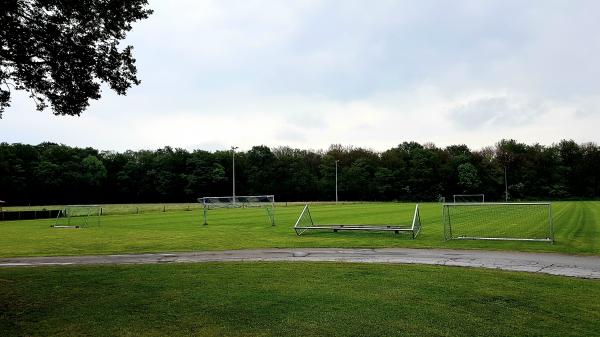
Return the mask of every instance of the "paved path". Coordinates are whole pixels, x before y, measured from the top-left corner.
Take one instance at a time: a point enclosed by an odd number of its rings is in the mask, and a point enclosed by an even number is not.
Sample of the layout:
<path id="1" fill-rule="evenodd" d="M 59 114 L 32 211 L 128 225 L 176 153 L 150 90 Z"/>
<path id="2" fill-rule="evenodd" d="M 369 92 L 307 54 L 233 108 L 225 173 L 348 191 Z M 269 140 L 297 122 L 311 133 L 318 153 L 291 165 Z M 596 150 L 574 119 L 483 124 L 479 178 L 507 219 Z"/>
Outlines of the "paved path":
<path id="1" fill-rule="evenodd" d="M 193 252 L 119 255 L 78 256 L 15 258 L 0 258 L 0 267 L 64 265 L 138 264 L 227 261 L 324 261 L 347 262 L 380 263 L 418 264 L 472 267 L 476 267 L 540 273 L 586 278 L 600 279 L 600 256 L 579 256 L 556 254 L 466 250 L 389 248 L 385 249 L 370 249 L 298 248 L 296 249 L 267 249 Z"/>

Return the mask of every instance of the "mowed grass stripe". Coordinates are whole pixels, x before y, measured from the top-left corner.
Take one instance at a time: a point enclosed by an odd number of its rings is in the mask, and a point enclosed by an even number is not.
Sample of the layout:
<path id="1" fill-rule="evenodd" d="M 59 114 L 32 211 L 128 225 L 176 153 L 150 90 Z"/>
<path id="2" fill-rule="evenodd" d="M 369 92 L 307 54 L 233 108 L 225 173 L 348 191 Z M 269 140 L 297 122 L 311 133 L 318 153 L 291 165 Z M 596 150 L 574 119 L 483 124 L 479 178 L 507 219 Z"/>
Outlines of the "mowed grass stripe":
<path id="1" fill-rule="evenodd" d="M 43 336 L 66 335 L 107 336 L 399 336 L 591 336 L 600 335 L 600 304 L 596 299 L 600 297 L 600 288 L 597 281 L 500 271 L 428 266 L 376 265 L 323 263 L 208 263 L 197 264 L 0 269 L 0 302 L 2 306 L 0 328 L 4 336 Z"/>
<path id="2" fill-rule="evenodd" d="M 597 246 L 598 238 L 598 230 L 599 226 L 597 221 L 599 214 L 600 207 L 598 202 L 587 201 L 583 202 L 560 204 L 555 216 L 555 228 L 557 240 L 560 238 L 560 244 L 570 247 L 576 247 L 585 244 L 590 246 L 593 251 Z M 563 238 L 569 238 L 563 242 Z"/>
<path id="3" fill-rule="evenodd" d="M 590 245 L 591 249 L 600 249 L 600 207 L 595 207 L 594 202 L 587 202 L 584 204 L 585 210 L 585 216 L 582 221 L 581 226 L 584 229 L 576 236 L 580 237 L 585 238 L 584 240 Z"/>
<path id="4" fill-rule="evenodd" d="M 373 248 L 396 247 L 510 250 L 583 254 L 600 254 L 600 202 L 553 202 L 556 244 L 552 245 L 544 243 L 472 241 L 444 241 L 441 217 L 442 209 L 440 203 L 423 203 L 420 207 L 422 230 L 418 238 L 413 240 L 407 235 L 395 235 L 391 233 L 357 232 L 334 233 L 330 232 L 314 232 L 298 237 L 292 227 L 304 205 L 299 204 L 286 207 L 277 207 L 275 211 L 277 226 L 271 226 L 264 209 L 260 208 L 209 210 L 208 215 L 208 226 L 203 226 L 202 210 L 102 216 L 100 227 L 93 227 L 76 230 L 50 228 L 53 219 L 0 222 L 0 257 L 129 253 L 176 251 L 246 249 L 282 247 L 287 248 L 317 247 L 344 248 Z M 411 224 L 415 203 L 357 203 L 336 205 L 326 204 L 311 205 L 311 214 L 317 224 Z M 489 226 L 498 224 L 498 219 L 489 219 Z M 478 226 L 474 224 L 474 231 L 481 231 Z"/>

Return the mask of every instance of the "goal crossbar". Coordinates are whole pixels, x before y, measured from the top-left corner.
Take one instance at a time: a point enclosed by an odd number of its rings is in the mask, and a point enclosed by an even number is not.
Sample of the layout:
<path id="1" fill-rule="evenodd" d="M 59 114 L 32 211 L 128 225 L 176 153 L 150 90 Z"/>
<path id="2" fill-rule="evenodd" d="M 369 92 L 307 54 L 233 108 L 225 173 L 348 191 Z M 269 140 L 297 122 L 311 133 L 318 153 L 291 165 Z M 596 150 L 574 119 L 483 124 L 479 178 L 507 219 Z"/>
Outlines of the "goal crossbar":
<path id="1" fill-rule="evenodd" d="M 232 196 L 210 197 L 202 197 L 197 199 L 197 201 L 203 204 L 203 213 L 204 225 L 207 225 L 208 211 L 212 209 L 223 208 L 248 208 L 255 207 L 259 208 L 262 207 L 266 209 L 267 216 L 272 226 L 275 226 L 275 195 L 255 195 L 253 196 Z"/>
<path id="2" fill-rule="evenodd" d="M 446 240 L 475 240 L 543 242 L 554 243 L 554 226 L 552 216 L 551 202 L 522 202 L 508 203 L 504 202 L 492 203 L 467 203 L 443 203 L 442 220 L 444 227 L 444 235 Z"/>
<path id="3" fill-rule="evenodd" d="M 85 227 L 92 225 L 100 225 L 101 207 L 98 205 L 66 205 L 58 213 L 54 224 L 49 227 L 56 228 L 76 228 L 74 229 Z"/>
<path id="4" fill-rule="evenodd" d="M 270 204 L 273 208 L 275 200 L 274 195 L 257 195 L 253 196 L 235 196 L 207 197 L 197 198 L 198 202 L 202 203 L 204 207 L 209 208 L 233 208 L 256 207 L 264 207 L 266 204 Z"/>
<path id="5" fill-rule="evenodd" d="M 336 232 L 341 231 L 355 231 L 359 230 L 364 231 L 377 231 L 392 232 L 396 234 L 403 233 L 410 233 L 413 239 L 417 237 L 421 229 L 421 223 L 419 210 L 419 206 L 417 203 L 412 219 L 412 223 L 409 225 L 385 224 L 377 225 L 355 224 L 317 224 L 313 221 L 309 206 L 307 203 L 303 209 L 294 225 L 294 229 L 297 235 L 299 236 L 310 230 L 324 230 Z"/>

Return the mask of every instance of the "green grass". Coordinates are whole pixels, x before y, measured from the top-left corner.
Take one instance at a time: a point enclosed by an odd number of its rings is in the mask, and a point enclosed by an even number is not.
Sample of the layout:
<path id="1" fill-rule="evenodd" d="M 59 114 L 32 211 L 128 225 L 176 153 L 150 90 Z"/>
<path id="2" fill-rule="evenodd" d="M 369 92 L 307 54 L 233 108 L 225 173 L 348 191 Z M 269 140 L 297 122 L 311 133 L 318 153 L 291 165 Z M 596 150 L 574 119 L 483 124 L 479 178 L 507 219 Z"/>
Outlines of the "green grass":
<path id="1" fill-rule="evenodd" d="M 0 268 L 0 331 L 3 336 L 314 336 L 553 336 L 600 336 L 600 289 L 598 281 L 532 274 L 472 269 L 433 266 L 314 263 L 208 263 L 196 264 L 75 267 Z"/>
<path id="2" fill-rule="evenodd" d="M 276 208 L 277 227 L 270 226 L 264 209 L 222 209 L 209 212 L 209 226 L 202 226 L 202 210 L 163 212 L 106 216 L 102 217 L 100 226 L 81 229 L 53 229 L 49 226 L 54 223 L 53 219 L 0 222 L 0 257 L 98 254 L 237 249 L 283 247 L 397 247 L 511 250 L 600 255 L 600 202 L 588 201 L 584 202 L 558 202 L 553 204 L 556 243 L 552 245 L 544 243 L 471 241 L 443 241 L 440 203 L 421 204 L 422 232 L 415 241 L 406 235 L 366 232 L 312 233 L 298 237 L 292 229 L 294 223 L 302 208 L 301 204 Z M 325 205 L 318 204 L 311 207 L 311 212 L 318 223 L 410 223 L 415 204 L 393 203 L 367 203 L 363 204 Z"/>

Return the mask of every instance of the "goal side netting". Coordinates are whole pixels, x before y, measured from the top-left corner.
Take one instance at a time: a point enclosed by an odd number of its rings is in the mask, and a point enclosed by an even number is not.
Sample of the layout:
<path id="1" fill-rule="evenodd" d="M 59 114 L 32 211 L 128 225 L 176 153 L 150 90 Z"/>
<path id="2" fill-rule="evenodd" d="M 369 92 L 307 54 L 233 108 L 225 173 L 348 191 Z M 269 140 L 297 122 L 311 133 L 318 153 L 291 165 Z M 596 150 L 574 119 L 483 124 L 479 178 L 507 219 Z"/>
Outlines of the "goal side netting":
<path id="1" fill-rule="evenodd" d="M 485 195 L 483 194 L 457 194 L 453 195 L 453 202 L 456 203 L 484 203 L 485 201 Z"/>
<path id="2" fill-rule="evenodd" d="M 55 223 L 50 227 L 59 228 L 82 228 L 94 226 L 98 226 L 100 223 L 101 211 L 101 207 L 97 205 L 68 205 L 59 210 Z"/>
<path id="3" fill-rule="evenodd" d="M 547 203 L 448 203 L 443 205 L 443 215 L 444 235 L 446 240 L 460 239 L 465 240 L 509 240 L 553 242 L 554 238 L 551 204 Z"/>
<path id="4" fill-rule="evenodd" d="M 204 225 L 208 225 L 208 211 L 212 209 L 227 208 L 243 208 L 260 207 L 265 208 L 266 214 L 271 225 L 275 226 L 275 195 L 257 195 L 255 196 L 239 196 L 207 197 L 197 198 L 198 202 L 202 203 L 203 207 L 203 213 Z"/>
<path id="5" fill-rule="evenodd" d="M 392 232 L 397 234 L 402 233 L 407 233 L 411 235 L 413 239 L 417 237 L 421 229 L 421 221 L 419 209 L 419 205 L 417 204 L 410 222 L 407 221 L 405 224 L 327 224 L 319 224 L 315 223 L 311 214 L 310 209 L 308 204 L 306 204 L 303 209 L 294 225 L 294 229 L 297 235 L 299 236 L 308 231 L 313 230 L 321 230 L 337 232 L 340 231 L 381 231 Z"/>

